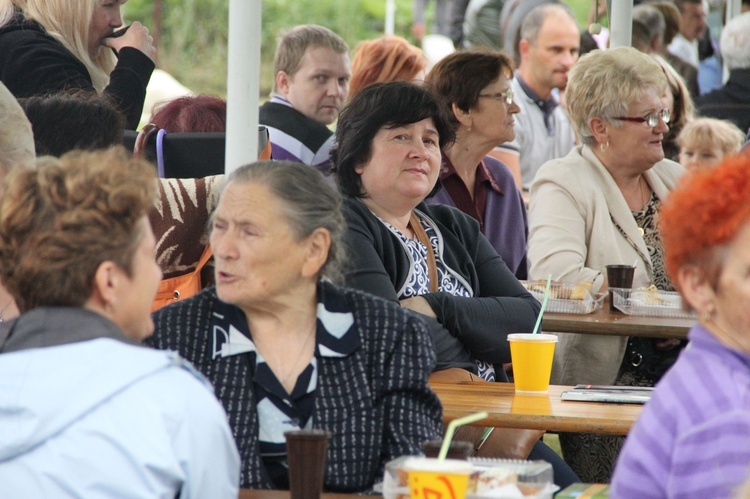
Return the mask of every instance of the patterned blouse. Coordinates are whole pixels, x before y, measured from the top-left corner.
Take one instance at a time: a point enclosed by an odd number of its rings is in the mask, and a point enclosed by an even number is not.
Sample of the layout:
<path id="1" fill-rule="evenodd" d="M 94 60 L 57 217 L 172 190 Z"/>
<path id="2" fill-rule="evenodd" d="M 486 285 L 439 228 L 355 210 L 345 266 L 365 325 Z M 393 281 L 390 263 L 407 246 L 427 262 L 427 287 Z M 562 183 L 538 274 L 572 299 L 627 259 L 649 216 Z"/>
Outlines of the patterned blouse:
<path id="1" fill-rule="evenodd" d="M 675 291 L 674 287 L 666 272 L 664 257 L 664 251 L 662 242 L 661 233 L 658 227 L 659 215 L 659 210 L 661 202 L 657 196 L 652 191 L 651 198 L 642 211 L 633 211 L 632 214 L 637 224 L 643 231 L 643 237 L 648 249 L 648 255 L 651 259 L 653 272 L 652 278 L 652 282 L 659 290 L 668 291 Z"/>
<path id="2" fill-rule="evenodd" d="M 406 237 L 403 233 L 387 222 L 375 215 L 386 227 L 398 237 L 405 248 L 409 257 L 414 263 L 413 267 L 414 271 L 408 278 L 399 299 L 404 299 L 429 293 L 429 277 L 427 249 L 420 241 Z M 421 213 L 415 211 L 430 240 L 437 267 L 439 283 L 439 290 L 455 296 L 472 297 L 472 293 L 461 281 L 456 273 L 441 258 L 439 231 L 431 220 Z M 495 369 L 491 363 L 475 360 L 478 370 L 478 375 L 488 381 L 495 381 Z"/>

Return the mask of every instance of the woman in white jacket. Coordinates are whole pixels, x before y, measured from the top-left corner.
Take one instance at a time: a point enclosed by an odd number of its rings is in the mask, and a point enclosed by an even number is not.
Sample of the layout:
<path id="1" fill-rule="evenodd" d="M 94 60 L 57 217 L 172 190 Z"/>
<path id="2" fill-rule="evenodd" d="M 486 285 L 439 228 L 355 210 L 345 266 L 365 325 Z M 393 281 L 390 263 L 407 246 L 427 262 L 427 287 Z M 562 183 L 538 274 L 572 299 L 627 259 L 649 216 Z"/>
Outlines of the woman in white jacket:
<path id="1" fill-rule="evenodd" d="M 632 48 L 624 47 L 605 51 L 594 51 L 581 58 L 572 70 L 566 94 L 571 121 L 582 143 L 565 157 L 545 163 L 538 172 L 532 185 L 530 199 L 529 276 L 534 279 L 546 278 L 550 273 L 554 279 L 570 282 L 591 281 L 595 292 L 607 290 L 605 265 L 637 263 L 633 287 L 654 285 L 661 290 L 674 290 L 663 265 L 663 253 L 658 222 L 659 207 L 684 171 L 680 165 L 664 158 L 662 143 L 670 116 L 664 98 L 667 91 L 667 80 L 661 67 L 656 61 Z M 553 382 L 564 384 L 600 384 L 653 385 L 676 359 L 680 348 L 672 341 L 574 334 L 560 335 L 553 371 Z M 588 467 L 573 467 L 584 481 L 607 482 L 616 451 L 605 456 L 587 448 Z"/>
<path id="2" fill-rule="evenodd" d="M 89 153 L 74 152 L 57 159 L 49 157 L 39 161 L 36 169 L 18 168 L 9 175 L 0 207 L 0 278 L 15 300 L 22 315 L 0 327 L 0 495 L 6 497 L 237 498 L 239 482 L 239 458 L 225 414 L 206 381 L 173 352 L 152 351 L 137 344 L 152 333 L 151 304 L 162 275 L 154 259 L 155 239 L 146 215 L 154 200 L 156 184 L 153 167 L 144 161 L 128 160 L 123 149 Z"/>

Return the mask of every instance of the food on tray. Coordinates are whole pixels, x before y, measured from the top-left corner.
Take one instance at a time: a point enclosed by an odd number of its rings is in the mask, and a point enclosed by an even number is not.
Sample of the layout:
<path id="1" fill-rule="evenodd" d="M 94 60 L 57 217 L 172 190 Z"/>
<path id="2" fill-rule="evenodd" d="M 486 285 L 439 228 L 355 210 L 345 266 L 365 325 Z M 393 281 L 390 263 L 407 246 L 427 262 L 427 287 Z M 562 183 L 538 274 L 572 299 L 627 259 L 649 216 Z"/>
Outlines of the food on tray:
<path id="1" fill-rule="evenodd" d="M 660 307 L 671 307 L 677 305 L 673 300 L 667 299 L 668 297 L 664 292 L 659 290 L 653 284 L 647 288 L 637 288 L 631 292 L 631 300 L 635 303 L 651 307 L 655 306 Z"/>
<path id="2" fill-rule="evenodd" d="M 645 303 L 648 305 L 656 305 L 663 306 L 671 304 L 669 301 L 662 298 L 659 291 L 653 284 L 646 289 Z"/>
<path id="3" fill-rule="evenodd" d="M 550 288 L 550 299 L 560 299 L 580 301 L 585 300 L 588 292 L 590 294 L 593 286 L 592 282 L 581 281 L 574 283 L 568 283 L 552 282 Z M 535 281 L 529 281 L 527 287 L 529 291 L 543 294 L 545 293 L 547 281 L 543 279 Z"/>
<path id="4" fill-rule="evenodd" d="M 470 477 L 467 492 L 472 492 L 481 493 L 486 492 L 511 484 L 516 485 L 518 481 L 518 477 L 516 472 L 510 469 L 498 468 L 485 468 L 474 471 Z"/>

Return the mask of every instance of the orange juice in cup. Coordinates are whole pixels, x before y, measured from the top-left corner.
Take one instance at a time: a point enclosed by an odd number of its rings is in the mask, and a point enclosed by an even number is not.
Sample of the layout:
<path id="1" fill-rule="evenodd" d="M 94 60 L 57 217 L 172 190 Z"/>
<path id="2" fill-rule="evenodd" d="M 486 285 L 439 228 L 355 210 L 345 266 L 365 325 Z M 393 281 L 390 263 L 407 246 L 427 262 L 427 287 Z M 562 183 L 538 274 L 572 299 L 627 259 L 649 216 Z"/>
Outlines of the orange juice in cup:
<path id="1" fill-rule="evenodd" d="M 512 364 L 516 391 L 522 393 L 544 393 L 548 391 L 555 346 L 557 339 L 556 335 L 540 333 L 536 334 L 528 333 L 518 333 L 507 335 L 510 346 Z"/>
<path id="2" fill-rule="evenodd" d="M 408 473 L 408 482 L 411 499 L 431 499 L 435 498 L 450 499 L 465 499 L 468 485 L 469 477 L 473 470 L 472 464 L 466 461 L 449 459 L 443 460 L 432 458 L 413 458 L 406 462 L 404 468 Z"/>

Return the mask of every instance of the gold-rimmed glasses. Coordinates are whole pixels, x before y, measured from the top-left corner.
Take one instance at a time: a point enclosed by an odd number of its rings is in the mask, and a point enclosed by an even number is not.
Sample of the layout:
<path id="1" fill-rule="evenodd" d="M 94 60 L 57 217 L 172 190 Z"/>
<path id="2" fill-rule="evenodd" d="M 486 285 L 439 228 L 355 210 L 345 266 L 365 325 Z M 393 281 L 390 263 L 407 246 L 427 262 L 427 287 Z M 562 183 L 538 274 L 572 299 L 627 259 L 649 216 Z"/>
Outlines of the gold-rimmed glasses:
<path id="1" fill-rule="evenodd" d="M 495 93 L 487 94 L 479 94 L 478 97 L 482 97 L 495 99 L 497 101 L 504 101 L 506 105 L 511 105 L 514 101 L 514 96 L 512 88 L 509 88 L 504 91 Z"/>

